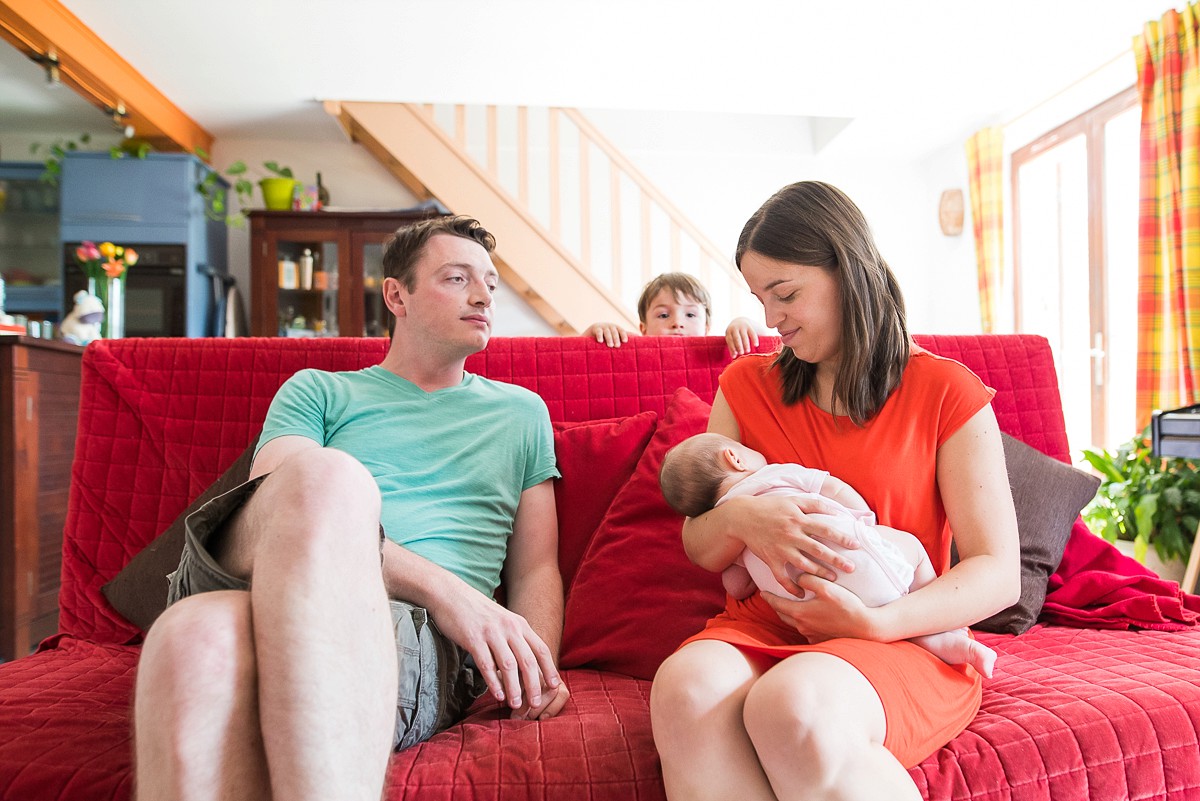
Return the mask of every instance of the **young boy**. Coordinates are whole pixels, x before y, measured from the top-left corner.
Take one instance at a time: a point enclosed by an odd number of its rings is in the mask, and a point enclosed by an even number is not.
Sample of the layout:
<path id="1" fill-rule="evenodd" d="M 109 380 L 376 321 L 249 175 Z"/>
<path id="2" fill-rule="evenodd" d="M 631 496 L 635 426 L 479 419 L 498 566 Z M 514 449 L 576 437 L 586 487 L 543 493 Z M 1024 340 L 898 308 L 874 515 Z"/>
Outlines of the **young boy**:
<path id="1" fill-rule="evenodd" d="M 875 517 L 863 498 L 847 483 L 825 472 L 795 464 L 768 464 L 762 454 L 738 442 L 713 432 L 690 437 L 666 453 L 660 472 L 660 484 L 667 503 L 680 513 L 693 518 L 738 495 L 819 495 L 835 514 L 808 515 L 838 530 L 853 534 L 861 545 L 858 550 L 829 545 L 854 563 L 855 571 L 838 574 L 837 583 L 855 593 L 868 606 L 882 606 L 927 583 L 936 577 L 922 545 L 912 534 L 887 527 L 877 527 Z M 972 639 L 964 629 L 909 638 L 949 664 L 967 663 L 990 679 L 996 656 L 994 650 Z M 760 558 L 747 549 L 722 574 L 723 587 L 735 598 L 745 598 L 756 590 L 794 599 Z M 794 581 L 800 573 L 787 564 L 787 573 Z"/>
<path id="2" fill-rule="evenodd" d="M 703 336 L 708 334 L 711 326 L 711 303 L 709 293 L 699 281 L 687 273 L 671 272 L 658 275 L 645 286 L 638 300 L 639 328 L 641 334 L 647 336 Z M 726 343 L 732 356 L 736 357 L 750 352 L 759 344 L 758 333 L 749 319 L 740 316 L 729 323 L 725 333 Z M 618 347 L 628 340 L 629 332 L 614 323 L 595 323 L 583 333 L 610 347 Z"/>

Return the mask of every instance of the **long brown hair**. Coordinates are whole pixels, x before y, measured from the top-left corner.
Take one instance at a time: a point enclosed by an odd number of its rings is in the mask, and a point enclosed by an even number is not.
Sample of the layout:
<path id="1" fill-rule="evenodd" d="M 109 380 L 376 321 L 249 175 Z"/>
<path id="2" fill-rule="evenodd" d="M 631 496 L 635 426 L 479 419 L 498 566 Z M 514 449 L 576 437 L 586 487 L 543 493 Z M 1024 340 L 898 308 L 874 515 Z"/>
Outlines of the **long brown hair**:
<path id="1" fill-rule="evenodd" d="M 821 267 L 834 275 L 840 288 L 842 320 L 840 336 L 840 362 L 833 385 L 833 404 L 860 426 L 877 414 L 899 383 L 911 352 L 903 298 L 895 277 L 879 253 L 866 220 L 859 208 L 840 190 L 823 182 L 807 181 L 786 186 L 766 201 L 747 221 L 739 238 L 735 259 L 739 268 L 747 251 L 792 264 Z M 792 405 L 807 397 L 812 390 L 817 366 L 799 359 L 789 348 L 782 349 L 773 366 L 780 372 L 784 403 Z"/>

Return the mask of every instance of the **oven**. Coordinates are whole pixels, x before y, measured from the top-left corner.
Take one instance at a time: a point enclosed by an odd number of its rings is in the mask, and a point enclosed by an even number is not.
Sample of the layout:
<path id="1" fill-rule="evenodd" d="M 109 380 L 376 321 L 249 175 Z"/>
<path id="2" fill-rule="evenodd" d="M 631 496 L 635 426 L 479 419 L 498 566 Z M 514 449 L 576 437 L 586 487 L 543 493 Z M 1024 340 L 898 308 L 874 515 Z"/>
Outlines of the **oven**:
<path id="1" fill-rule="evenodd" d="M 187 264 L 186 245 L 147 244 L 129 243 L 139 254 L 138 263 L 127 270 L 125 281 L 125 337 L 160 336 L 182 337 L 187 335 L 187 299 L 186 274 Z M 78 291 L 87 287 L 87 281 L 82 269 L 75 260 L 74 253 L 80 242 L 64 243 L 65 273 L 64 317 L 74 306 L 73 296 Z"/>

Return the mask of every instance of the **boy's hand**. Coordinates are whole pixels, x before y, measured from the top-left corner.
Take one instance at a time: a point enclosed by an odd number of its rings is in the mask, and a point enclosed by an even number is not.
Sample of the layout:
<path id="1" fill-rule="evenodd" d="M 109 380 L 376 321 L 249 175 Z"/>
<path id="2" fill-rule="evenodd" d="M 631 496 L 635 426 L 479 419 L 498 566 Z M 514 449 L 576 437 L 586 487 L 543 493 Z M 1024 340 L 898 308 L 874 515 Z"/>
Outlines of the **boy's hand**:
<path id="1" fill-rule="evenodd" d="M 628 340 L 629 333 L 616 324 L 610 323 L 596 323 L 589 327 L 584 335 L 595 338 L 597 342 L 605 344 L 610 348 L 617 347 Z"/>
<path id="2" fill-rule="evenodd" d="M 752 352 L 759 344 L 758 334 L 750 320 L 743 317 L 739 317 L 730 322 L 726 330 L 725 339 L 731 356 L 735 358 Z"/>

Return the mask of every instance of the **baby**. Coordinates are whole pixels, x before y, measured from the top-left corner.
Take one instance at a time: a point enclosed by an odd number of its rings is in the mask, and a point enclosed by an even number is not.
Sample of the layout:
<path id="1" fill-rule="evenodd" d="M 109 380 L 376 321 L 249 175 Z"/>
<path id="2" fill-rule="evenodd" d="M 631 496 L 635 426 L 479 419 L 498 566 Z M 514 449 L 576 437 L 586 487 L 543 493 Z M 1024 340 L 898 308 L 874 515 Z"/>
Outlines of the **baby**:
<path id="1" fill-rule="evenodd" d="M 763 454 L 720 434 L 704 433 L 686 439 L 667 453 L 660 471 L 660 484 L 668 505 L 688 517 L 697 516 L 738 495 L 765 495 L 820 496 L 836 513 L 811 515 L 831 527 L 854 536 L 861 547 L 855 550 L 833 545 L 828 546 L 853 562 L 856 568 L 848 573 L 838 571 L 837 583 L 855 593 L 869 607 L 884 605 L 933 580 L 936 575 L 921 543 L 912 534 L 876 525 L 875 516 L 861 496 L 845 482 L 822 471 L 795 464 L 768 464 Z M 995 651 L 971 638 L 965 629 L 909 638 L 949 664 L 967 663 L 990 679 L 996 657 Z M 723 587 L 735 598 L 745 598 L 757 590 L 795 599 L 777 580 L 768 566 L 747 548 L 722 575 Z M 795 579 L 801 572 L 787 564 L 788 575 Z"/>

